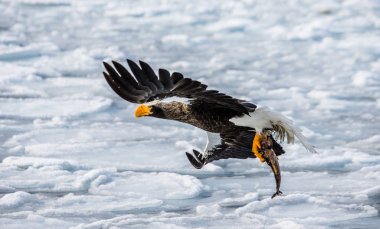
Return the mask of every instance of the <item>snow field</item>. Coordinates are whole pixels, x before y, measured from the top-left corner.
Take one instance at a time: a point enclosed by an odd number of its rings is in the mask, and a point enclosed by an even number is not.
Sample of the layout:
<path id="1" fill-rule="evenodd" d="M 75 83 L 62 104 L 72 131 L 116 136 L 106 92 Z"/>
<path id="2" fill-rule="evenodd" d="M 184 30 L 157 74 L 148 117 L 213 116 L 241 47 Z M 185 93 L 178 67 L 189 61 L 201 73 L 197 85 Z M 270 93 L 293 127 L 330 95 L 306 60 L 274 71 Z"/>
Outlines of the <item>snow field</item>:
<path id="1" fill-rule="evenodd" d="M 141 1 L 2 0 L 0 7 L 0 228 L 124 228 L 333 228 L 377 228 L 379 223 L 380 195 L 379 179 L 380 163 L 380 118 L 380 54 L 380 3 L 372 0 L 297 1 L 263 1 L 247 0 L 230 2 L 208 1 L 145 0 Z M 134 119 L 133 114 L 135 105 L 127 103 L 114 94 L 103 79 L 101 62 L 113 59 L 123 62 L 125 58 L 146 60 L 156 70 L 160 67 L 183 73 L 230 95 L 248 100 L 260 106 L 268 106 L 293 120 L 320 153 L 315 155 L 309 153 L 298 143 L 284 146 L 287 153 L 280 157 L 283 197 L 270 199 L 274 189 L 274 179 L 267 166 L 255 160 L 223 160 L 207 165 L 203 170 L 194 170 L 183 152 L 204 147 L 206 134 L 189 126 L 155 119 Z"/>

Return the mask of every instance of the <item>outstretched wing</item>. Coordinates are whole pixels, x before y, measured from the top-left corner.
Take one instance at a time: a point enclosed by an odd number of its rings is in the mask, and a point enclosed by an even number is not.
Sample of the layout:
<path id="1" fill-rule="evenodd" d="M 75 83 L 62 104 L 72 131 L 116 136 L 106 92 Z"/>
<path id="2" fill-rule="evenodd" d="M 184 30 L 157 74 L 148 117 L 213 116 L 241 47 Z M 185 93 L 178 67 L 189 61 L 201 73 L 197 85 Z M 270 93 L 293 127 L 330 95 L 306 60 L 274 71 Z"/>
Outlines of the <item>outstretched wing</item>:
<path id="1" fill-rule="evenodd" d="M 113 66 L 105 62 L 104 65 L 107 72 L 103 72 L 105 78 L 110 86 L 119 96 L 128 101 L 134 103 L 144 103 L 159 99 L 162 99 L 175 96 L 177 97 L 190 98 L 196 100 L 219 105 L 236 111 L 242 113 L 248 114 L 248 111 L 252 112 L 256 107 L 255 105 L 239 100 L 215 90 L 207 90 L 207 85 L 203 84 L 198 81 L 186 78 L 180 73 L 174 71 L 171 75 L 166 69 L 159 69 L 158 73 L 158 77 L 149 65 L 143 61 L 139 61 L 140 66 L 130 60 L 126 60 L 132 73 L 132 74 L 121 64 L 112 60 Z"/>
<path id="2" fill-rule="evenodd" d="M 190 162 L 194 167 L 198 169 L 202 168 L 206 164 L 216 160 L 223 159 L 234 158 L 239 159 L 254 158 L 256 157 L 252 151 L 252 143 L 255 133 L 253 130 L 245 129 L 238 129 L 238 130 L 220 134 L 221 139 L 220 143 L 215 145 L 211 148 L 208 144 L 203 155 L 196 150 L 192 150 L 194 155 L 186 152 L 187 157 Z M 273 149 L 276 155 L 278 156 L 286 152 L 281 147 L 272 137 L 273 143 Z"/>

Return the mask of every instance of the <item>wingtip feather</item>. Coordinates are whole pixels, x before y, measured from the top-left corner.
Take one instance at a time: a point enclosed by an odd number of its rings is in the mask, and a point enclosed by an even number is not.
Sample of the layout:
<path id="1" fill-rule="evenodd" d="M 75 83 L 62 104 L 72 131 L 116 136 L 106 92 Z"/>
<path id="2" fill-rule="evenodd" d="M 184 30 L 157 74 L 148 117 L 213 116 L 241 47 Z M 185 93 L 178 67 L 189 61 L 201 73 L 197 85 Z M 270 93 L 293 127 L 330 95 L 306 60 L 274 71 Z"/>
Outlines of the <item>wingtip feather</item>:
<path id="1" fill-rule="evenodd" d="M 148 66 L 150 65 L 145 62 L 141 60 L 139 60 L 139 62 L 140 66 L 144 65 Z"/>
<path id="2" fill-rule="evenodd" d="M 106 62 L 104 61 L 102 62 L 104 67 L 107 69 L 108 67 L 112 67 Z"/>
<path id="3" fill-rule="evenodd" d="M 136 65 L 136 64 L 133 60 L 129 59 L 126 59 L 127 62 L 129 66 L 132 65 Z"/>
<path id="4" fill-rule="evenodd" d="M 103 76 L 106 78 L 110 76 L 105 72 L 103 70 Z"/>
<path id="5" fill-rule="evenodd" d="M 120 63 L 114 60 L 111 61 L 113 65 L 122 65 Z"/>

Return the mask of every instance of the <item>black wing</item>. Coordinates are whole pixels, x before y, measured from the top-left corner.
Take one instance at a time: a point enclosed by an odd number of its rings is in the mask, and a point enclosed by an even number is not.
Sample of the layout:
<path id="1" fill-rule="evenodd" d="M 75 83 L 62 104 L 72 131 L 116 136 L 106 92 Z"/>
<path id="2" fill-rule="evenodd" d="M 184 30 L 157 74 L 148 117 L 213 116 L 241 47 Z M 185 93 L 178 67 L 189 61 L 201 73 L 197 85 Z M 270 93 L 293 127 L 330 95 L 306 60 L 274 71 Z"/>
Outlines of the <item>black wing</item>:
<path id="1" fill-rule="evenodd" d="M 105 78 L 110 86 L 119 96 L 128 101 L 134 103 L 146 103 L 158 99 L 162 99 L 174 96 L 188 98 L 215 104 L 234 110 L 238 112 L 248 114 L 249 111 L 253 111 L 256 107 L 255 105 L 232 97 L 214 90 L 207 90 L 207 85 L 203 84 L 198 81 L 186 78 L 180 73 L 174 71 L 171 75 L 166 69 L 159 69 L 158 77 L 149 65 L 142 61 L 139 62 L 140 66 L 130 60 L 126 60 L 131 70 L 132 74 L 122 65 L 116 61 L 112 61 L 113 66 L 105 62 L 104 65 L 107 72 L 103 72 Z"/>
<path id="2" fill-rule="evenodd" d="M 198 169 L 202 168 L 206 164 L 216 160 L 222 159 L 235 158 L 239 159 L 254 158 L 256 157 L 252 151 L 252 143 L 255 133 L 254 131 L 250 130 L 240 130 L 227 133 L 222 133 L 221 136 L 222 141 L 221 144 L 215 146 L 210 150 L 203 155 L 199 152 L 193 149 L 193 155 L 186 152 L 186 155 L 188 159 L 193 166 Z M 276 155 L 278 156 L 286 152 L 283 149 L 272 137 L 273 143 L 273 149 Z"/>

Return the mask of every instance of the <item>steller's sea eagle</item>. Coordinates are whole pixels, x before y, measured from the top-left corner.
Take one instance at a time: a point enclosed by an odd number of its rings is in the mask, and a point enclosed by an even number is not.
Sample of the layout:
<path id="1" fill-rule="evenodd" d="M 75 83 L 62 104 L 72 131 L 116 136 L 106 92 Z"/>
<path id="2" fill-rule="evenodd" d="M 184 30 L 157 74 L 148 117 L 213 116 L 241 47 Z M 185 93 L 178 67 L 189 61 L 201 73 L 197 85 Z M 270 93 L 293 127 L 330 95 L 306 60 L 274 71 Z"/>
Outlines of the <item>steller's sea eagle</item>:
<path id="1" fill-rule="evenodd" d="M 135 109 L 135 117 L 142 117 L 147 116 L 178 121 L 192 125 L 206 131 L 208 138 L 207 144 L 203 153 L 193 150 L 193 154 L 186 152 L 187 158 L 195 168 L 200 169 L 205 165 L 215 160 L 231 158 L 245 159 L 250 158 L 257 158 L 262 162 L 266 162 L 271 168 L 274 174 L 276 182 L 276 191 L 271 198 L 283 193 L 280 191 L 281 175 L 277 157 L 285 152 L 276 140 L 283 141 L 287 139 L 288 143 L 293 143 L 296 136 L 307 150 L 316 153 L 315 149 L 309 144 L 298 128 L 294 127 L 291 121 L 283 116 L 265 107 L 259 108 L 255 105 L 246 101 L 237 99 L 215 90 L 208 90 L 206 85 L 198 81 L 186 78 L 181 73 L 175 72 L 171 73 L 164 69 L 159 69 L 158 77 L 147 63 L 140 61 L 138 65 L 131 60 L 127 60 L 131 73 L 122 65 L 116 61 L 112 61 L 113 67 L 104 61 L 104 65 L 107 72 L 103 72 L 105 79 L 113 90 L 122 98 L 132 103 L 142 104 Z M 166 102 L 162 100 L 169 97 L 180 97 L 189 99 L 187 103 L 176 101 Z"/>

